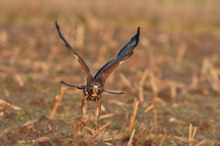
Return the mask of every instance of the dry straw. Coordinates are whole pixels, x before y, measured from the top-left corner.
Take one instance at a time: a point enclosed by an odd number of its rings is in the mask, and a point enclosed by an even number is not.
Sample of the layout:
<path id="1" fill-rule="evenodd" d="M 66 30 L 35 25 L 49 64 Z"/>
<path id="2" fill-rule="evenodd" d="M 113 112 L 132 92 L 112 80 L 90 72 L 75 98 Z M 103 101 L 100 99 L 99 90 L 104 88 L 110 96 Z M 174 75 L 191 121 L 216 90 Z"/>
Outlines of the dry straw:
<path id="1" fill-rule="evenodd" d="M 194 145 L 195 141 L 195 136 L 197 131 L 197 127 L 193 127 L 193 126 L 191 123 L 189 126 L 189 133 L 188 138 L 181 137 L 175 136 L 175 138 L 183 142 L 188 143 L 188 146 L 194 146 L 195 144 Z M 196 144 L 197 146 L 205 143 L 205 141 L 201 141 L 200 143 Z"/>
<path id="2" fill-rule="evenodd" d="M 162 138 L 160 142 L 159 146 L 163 146 L 164 143 L 166 138 L 167 138 L 167 133 L 165 133 Z"/>
<path id="3" fill-rule="evenodd" d="M 182 63 L 184 59 L 185 54 L 187 49 L 187 45 L 184 43 L 182 44 L 181 44 L 180 48 L 179 48 L 177 53 L 176 60 L 177 65 L 183 64 Z"/>
<path id="4" fill-rule="evenodd" d="M 134 146 L 137 146 L 141 141 L 144 137 L 148 130 L 149 126 L 147 124 L 142 131 L 141 130 L 140 134 L 137 135 L 137 138 L 135 142 L 134 141 Z"/>
<path id="5" fill-rule="evenodd" d="M 135 100 L 134 103 L 133 112 L 130 119 L 130 124 L 129 129 L 130 131 L 133 130 L 135 123 L 135 121 L 138 109 L 139 103 L 139 101 Z"/>
<path id="6" fill-rule="evenodd" d="M 189 126 L 189 137 L 188 138 L 189 146 L 193 146 L 193 145 L 195 141 L 195 136 L 197 131 L 197 127 L 193 127 L 191 123 Z"/>
<path id="7" fill-rule="evenodd" d="M 146 80 L 149 73 L 148 69 L 145 69 L 139 83 L 139 89 L 138 87 L 139 93 L 139 102 L 142 103 L 144 102 L 144 85 Z"/>
<path id="8" fill-rule="evenodd" d="M 135 91 L 134 87 L 130 81 L 124 74 L 121 73 L 119 74 L 122 81 L 128 88 L 129 86 L 129 88 L 132 92 L 136 92 Z"/>
<path id="9" fill-rule="evenodd" d="M 132 146 L 132 142 L 134 137 L 135 131 L 135 130 L 134 128 L 132 132 L 128 143 L 127 146 Z"/>
<path id="10" fill-rule="evenodd" d="M 154 122 L 154 126 L 157 127 L 158 125 L 158 108 L 157 110 L 158 106 L 157 102 L 158 96 L 158 89 L 159 91 L 157 83 L 156 78 L 153 72 L 151 72 L 150 75 L 151 88 L 152 88 L 154 95 L 153 104 L 153 108 Z"/>
<path id="11" fill-rule="evenodd" d="M 50 118 L 53 119 L 60 105 L 65 92 L 65 89 L 66 91 L 68 87 L 64 86 L 61 86 L 60 93 L 60 94 L 56 96 L 55 103 L 53 107 L 52 112 L 50 114 Z"/>
<path id="12" fill-rule="evenodd" d="M 21 108 L 15 105 L 5 101 L 1 99 L 0 100 L 0 109 L 12 108 L 12 109 L 20 111 L 18 110 L 21 110 Z"/>

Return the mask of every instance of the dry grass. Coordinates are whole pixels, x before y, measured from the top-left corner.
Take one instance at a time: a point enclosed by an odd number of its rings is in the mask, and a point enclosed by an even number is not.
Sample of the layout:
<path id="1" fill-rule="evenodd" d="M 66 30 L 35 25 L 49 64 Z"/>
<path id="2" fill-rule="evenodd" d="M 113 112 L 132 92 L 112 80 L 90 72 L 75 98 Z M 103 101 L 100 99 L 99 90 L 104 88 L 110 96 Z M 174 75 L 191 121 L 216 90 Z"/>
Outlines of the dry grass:
<path id="1" fill-rule="evenodd" d="M 80 4 L 76 1 L 65 1 L 55 0 L 52 5 L 50 1 L 43 2 L 22 0 L 13 2 L 7 1 L 0 1 L 0 99 L 0 145 L 102 145 L 135 146 L 142 145 L 146 146 L 155 145 L 165 146 L 169 145 L 174 146 L 181 145 L 198 146 L 207 145 L 216 146 L 220 144 L 220 107 L 219 103 L 220 91 L 220 62 L 219 58 L 220 50 L 220 36 L 218 15 L 220 8 L 219 1 L 200 0 L 179 2 L 173 1 L 148 1 L 140 0 L 128 2 L 124 0 L 117 3 L 98 0 L 92 1 L 82 0 Z M 140 42 L 133 55 L 108 78 L 106 88 L 113 90 L 125 91 L 126 95 L 112 95 L 104 94 L 102 111 L 99 120 L 100 126 L 96 131 L 92 127 L 92 122 L 85 125 L 80 121 L 81 114 L 80 110 L 82 94 L 79 90 L 60 88 L 59 80 L 64 80 L 79 85 L 85 83 L 77 61 L 68 53 L 57 35 L 54 25 L 55 20 L 59 21 L 68 39 L 87 62 L 91 69 L 92 73 L 96 72 L 103 64 L 115 56 L 120 48 L 126 43 L 135 32 L 137 26 L 141 26 L 141 37 Z M 94 110 L 94 104 L 90 103 L 88 109 L 91 118 Z M 49 114 L 51 119 L 47 118 Z"/>

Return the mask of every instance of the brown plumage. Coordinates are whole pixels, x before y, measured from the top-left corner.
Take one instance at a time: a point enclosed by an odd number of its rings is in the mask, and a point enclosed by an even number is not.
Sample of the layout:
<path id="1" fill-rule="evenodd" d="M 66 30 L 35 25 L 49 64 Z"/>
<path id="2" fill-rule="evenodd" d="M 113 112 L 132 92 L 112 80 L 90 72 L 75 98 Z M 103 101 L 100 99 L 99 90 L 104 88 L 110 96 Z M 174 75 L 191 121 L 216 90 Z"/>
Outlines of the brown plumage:
<path id="1" fill-rule="evenodd" d="M 108 91 L 104 89 L 105 82 L 108 76 L 122 63 L 133 54 L 133 52 L 134 48 L 138 45 L 140 33 L 140 29 L 138 26 L 137 31 L 137 32 L 130 40 L 119 52 L 116 58 L 113 59 L 108 62 L 98 71 L 94 77 L 92 75 L 89 69 L 89 68 L 81 56 L 79 56 L 75 49 L 71 47 L 71 46 L 65 38 L 63 34 L 61 33 L 60 28 L 57 22 L 55 24 L 59 35 L 62 40 L 65 44 L 67 48 L 73 55 L 78 61 L 81 66 L 86 78 L 87 82 L 87 84 L 82 86 L 77 86 L 61 81 L 61 83 L 66 85 L 67 86 L 74 87 L 83 90 L 84 97 L 82 101 L 82 120 L 85 121 L 87 120 L 87 114 L 86 116 L 87 108 L 87 102 L 90 101 L 95 101 L 96 103 L 95 122 L 95 126 L 97 126 L 97 119 L 101 110 L 101 95 L 104 91 L 105 92 L 113 94 L 124 94 L 121 92 L 118 93 L 114 92 Z"/>

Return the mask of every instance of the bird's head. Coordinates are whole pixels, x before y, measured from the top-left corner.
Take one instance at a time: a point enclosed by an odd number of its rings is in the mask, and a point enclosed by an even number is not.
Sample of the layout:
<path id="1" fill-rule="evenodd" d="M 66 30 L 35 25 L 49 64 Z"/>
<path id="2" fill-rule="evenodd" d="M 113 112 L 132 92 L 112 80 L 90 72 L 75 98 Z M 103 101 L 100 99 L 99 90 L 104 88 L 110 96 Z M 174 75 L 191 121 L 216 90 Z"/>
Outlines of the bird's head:
<path id="1" fill-rule="evenodd" d="M 88 84 L 85 89 L 85 92 L 91 97 L 96 97 L 101 95 L 104 90 L 103 91 L 103 86 L 97 82 L 93 82 L 95 83 Z"/>

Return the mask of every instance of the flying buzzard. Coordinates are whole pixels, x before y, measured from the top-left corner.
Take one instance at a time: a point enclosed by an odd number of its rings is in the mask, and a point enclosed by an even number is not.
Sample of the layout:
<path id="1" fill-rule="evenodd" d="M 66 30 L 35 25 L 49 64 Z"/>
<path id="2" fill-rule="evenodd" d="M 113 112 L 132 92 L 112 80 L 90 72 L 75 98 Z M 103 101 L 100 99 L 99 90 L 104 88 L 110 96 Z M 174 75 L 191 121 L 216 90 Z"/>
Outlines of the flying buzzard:
<path id="1" fill-rule="evenodd" d="M 87 111 L 87 102 L 90 101 L 94 101 L 96 102 L 95 121 L 95 126 L 97 126 L 97 121 L 99 114 L 101 110 L 101 95 L 104 91 L 105 92 L 113 94 L 123 94 L 123 92 L 119 92 L 119 93 L 108 91 L 104 89 L 105 82 L 108 76 L 122 63 L 133 54 L 133 52 L 134 48 L 138 45 L 140 33 L 140 27 L 137 28 L 137 32 L 123 48 L 121 49 L 116 57 L 108 62 L 97 72 L 95 76 L 92 76 L 91 72 L 90 72 L 89 68 L 83 59 L 76 51 L 68 42 L 60 30 L 60 28 L 57 22 L 56 21 L 55 25 L 58 32 L 59 36 L 65 44 L 67 49 L 69 50 L 78 61 L 81 66 L 87 81 L 87 84 L 82 86 L 78 86 L 67 83 L 61 81 L 61 83 L 67 86 L 73 87 L 78 89 L 83 90 L 84 98 L 83 96 L 81 109 L 82 111 L 82 117 L 83 121 L 86 121 L 87 117 L 86 113 Z"/>

